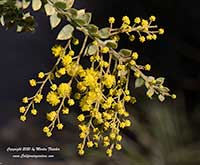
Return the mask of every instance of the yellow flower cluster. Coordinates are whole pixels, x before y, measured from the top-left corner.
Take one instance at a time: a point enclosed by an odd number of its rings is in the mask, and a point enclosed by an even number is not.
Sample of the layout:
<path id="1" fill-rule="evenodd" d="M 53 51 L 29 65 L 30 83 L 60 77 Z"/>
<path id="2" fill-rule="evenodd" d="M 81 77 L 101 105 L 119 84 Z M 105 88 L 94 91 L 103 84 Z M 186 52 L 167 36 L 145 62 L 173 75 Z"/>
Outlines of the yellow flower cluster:
<path id="1" fill-rule="evenodd" d="M 125 33 L 129 36 L 129 40 L 132 42 L 135 41 L 136 36 L 132 33 L 138 32 L 136 33 L 139 34 L 139 40 L 142 44 L 143 43 L 148 40 L 148 41 L 157 39 L 157 34 L 161 34 L 160 35 L 164 34 L 164 30 L 163 28 L 159 28 L 157 31 L 157 26 L 151 24 L 156 20 L 156 17 L 152 15 L 153 16 L 150 16 L 148 20 L 138 17 L 135 18 L 133 22 L 133 25 L 131 25 L 131 21 L 129 17 L 128 16 L 124 16 L 122 19 L 122 23 L 121 28 L 117 29 L 118 28 L 112 29 L 110 30 L 112 31 L 111 35 L 112 39 L 116 41 L 119 41 L 119 36 L 117 35 L 121 33 Z M 112 27 L 112 25 L 115 21 L 115 18 L 113 17 L 109 17 L 109 22 L 111 25 L 111 29 Z"/>
<path id="2" fill-rule="evenodd" d="M 20 121 L 26 121 L 26 115 L 30 109 L 32 115 L 38 115 L 36 104 L 41 102 L 43 98 L 54 108 L 51 111 L 46 113 L 46 118 L 50 124 L 43 127 L 43 131 L 48 137 L 52 136 L 53 129 L 63 130 L 64 126 L 59 119 L 61 115 L 67 115 L 71 112 L 69 108 L 77 103 L 81 110 L 77 113 L 78 127 L 80 131 L 79 136 L 81 140 L 77 147 L 79 155 L 84 155 L 86 148 L 98 148 L 101 144 L 105 149 L 107 156 L 111 157 L 114 150 L 122 150 L 122 135 L 121 130 L 130 127 L 132 123 L 125 105 L 128 103 L 136 104 L 136 99 L 129 90 L 129 83 L 131 74 L 135 76 L 135 86 L 138 87 L 144 85 L 147 89 L 146 95 L 151 99 L 156 93 L 162 102 L 166 96 L 171 96 L 171 98 L 176 99 L 176 94 L 169 95 L 169 88 L 163 86 L 164 80 L 162 77 L 156 79 L 152 76 L 147 76 L 142 72 L 151 71 L 151 64 L 141 65 L 137 64 L 137 60 L 140 55 L 135 51 L 124 49 L 117 51 L 118 43 L 120 39 L 119 35 L 123 33 L 128 35 L 130 42 L 136 39 L 134 32 L 139 35 L 139 41 L 143 43 L 147 40 L 156 40 L 158 34 L 163 34 L 165 30 L 151 24 L 156 20 L 156 16 L 150 16 L 148 20 L 136 17 L 132 22 L 128 16 L 122 17 L 122 24 L 120 28 L 114 28 L 112 27 L 115 22 L 115 18 L 111 16 L 108 20 L 110 24 L 109 31 L 101 38 L 93 34 L 84 26 L 77 28 L 85 32 L 86 36 L 78 53 L 79 48 L 75 47 L 82 42 L 74 37 L 68 39 L 65 48 L 58 44 L 52 48 L 52 53 L 56 58 L 56 62 L 52 69 L 47 73 L 39 72 L 37 76 L 39 80 L 31 79 L 28 83 L 33 87 L 40 85 L 36 94 L 32 97 L 25 97 L 21 100 L 25 105 L 18 108 L 21 114 Z M 43 96 L 42 89 L 49 84 L 49 90 L 46 96 Z M 83 56 L 90 61 L 90 64 L 82 65 L 84 63 Z M 90 37 L 93 41 L 89 43 L 88 37 Z M 101 39 L 106 37 L 105 41 Z M 72 83 L 74 89 L 72 89 Z"/>

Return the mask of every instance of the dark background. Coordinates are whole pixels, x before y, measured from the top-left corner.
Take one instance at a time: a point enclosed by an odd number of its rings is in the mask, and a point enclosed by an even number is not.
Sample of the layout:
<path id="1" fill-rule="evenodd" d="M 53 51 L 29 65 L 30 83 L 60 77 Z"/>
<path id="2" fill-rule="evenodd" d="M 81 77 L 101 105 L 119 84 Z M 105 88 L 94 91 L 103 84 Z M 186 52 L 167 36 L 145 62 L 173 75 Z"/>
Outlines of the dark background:
<path id="1" fill-rule="evenodd" d="M 1 74 L 0 89 L 0 162 L 11 165 L 26 164 L 95 164 L 101 163 L 112 164 L 121 164 L 122 160 L 125 164 L 142 165 L 146 162 L 155 165 L 173 164 L 190 165 L 196 165 L 200 164 L 200 135 L 199 130 L 200 122 L 200 48 L 200 21 L 199 2 L 194 0 L 187 1 L 185 0 L 128 0 L 121 1 L 119 0 L 103 0 L 99 1 L 89 0 L 76 0 L 75 7 L 80 8 L 85 8 L 93 13 L 93 22 L 101 27 L 106 26 L 108 16 L 114 16 L 120 22 L 122 16 L 127 15 L 131 18 L 138 16 L 146 18 L 154 14 L 157 18 L 157 24 L 165 29 L 165 34 L 156 41 L 143 44 L 132 44 L 133 48 L 140 53 L 140 62 L 144 64 L 148 63 L 152 64 L 152 73 L 156 76 L 160 75 L 166 77 L 166 84 L 173 92 L 177 94 L 177 100 L 172 102 L 169 98 L 165 103 L 159 103 L 155 98 L 151 101 L 144 97 L 144 90 L 135 91 L 138 96 L 138 102 L 134 107 L 128 106 L 134 115 L 135 125 L 123 133 L 126 138 L 125 149 L 121 152 L 115 153 L 112 162 L 99 152 L 90 153 L 84 158 L 76 157 L 76 144 L 78 141 L 78 135 L 75 123 L 67 120 L 68 125 L 64 131 L 55 135 L 52 139 L 48 139 L 40 132 L 43 125 L 42 119 L 29 117 L 26 124 L 22 124 L 18 119 L 19 115 L 18 110 L 22 97 L 29 95 L 34 91 L 29 88 L 27 81 L 31 78 L 36 76 L 40 70 L 47 71 L 51 68 L 53 62 L 50 49 L 56 43 L 55 39 L 58 32 L 62 25 L 57 29 L 51 32 L 48 19 L 43 12 L 36 13 L 37 27 L 35 32 L 17 34 L 14 29 L 6 31 L 4 28 L 0 27 L 0 50 L 1 54 L 0 67 Z M 26 145 L 45 145 L 61 147 L 62 152 L 58 153 L 56 159 L 51 160 L 15 160 L 11 159 L 10 154 L 5 151 L 8 146 L 22 146 Z M 121 46 L 126 46 L 125 41 Z M 45 109 L 45 105 L 40 107 Z"/>

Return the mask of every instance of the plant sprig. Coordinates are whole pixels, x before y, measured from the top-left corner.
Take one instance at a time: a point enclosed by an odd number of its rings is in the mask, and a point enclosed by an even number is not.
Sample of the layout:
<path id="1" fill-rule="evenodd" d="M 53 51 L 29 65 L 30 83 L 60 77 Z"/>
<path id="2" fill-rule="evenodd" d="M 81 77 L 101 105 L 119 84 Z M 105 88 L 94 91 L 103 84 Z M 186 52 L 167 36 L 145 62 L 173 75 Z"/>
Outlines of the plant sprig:
<path id="1" fill-rule="evenodd" d="M 68 42 L 66 46 L 56 45 L 52 48 L 52 53 L 57 61 L 51 70 L 47 73 L 41 72 L 38 73 L 38 81 L 32 78 L 29 82 L 32 87 L 40 86 L 34 96 L 30 97 L 25 97 L 21 100 L 25 105 L 20 107 L 20 120 L 25 121 L 30 109 L 32 115 L 37 115 L 37 111 L 35 105 L 41 102 L 44 97 L 54 109 L 46 114 L 46 119 L 51 123 L 43 127 L 43 131 L 48 137 L 52 136 L 52 132 L 56 126 L 59 131 L 63 129 L 64 125 L 61 120 L 60 115 L 68 115 L 70 111 L 70 107 L 77 103 L 80 107 L 80 112 L 77 117 L 79 124 L 81 143 L 77 146 L 79 155 L 85 154 L 85 148 L 98 148 L 101 143 L 106 149 L 106 153 L 109 157 L 112 156 L 113 149 L 119 150 L 123 149 L 121 143 L 122 139 L 121 130 L 132 125 L 129 119 L 129 113 L 125 107 L 126 103 L 136 104 L 136 98 L 130 94 L 133 93 L 129 90 L 130 76 L 132 73 L 135 77 L 135 88 L 145 86 L 147 90 L 146 94 L 150 99 L 156 94 L 161 102 L 165 100 L 165 97 L 169 96 L 175 100 L 176 94 L 169 94 L 170 90 L 164 86 L 164 77 L 156 78 L 145 74 L 152 69 L 150 64 L 142 65 L 136 63 L 139 56 L 137 52 L 126 48 L 121 49 L 118 47 L 121 37 L 128 36 L 130 42 L 138 41 L 142 43 L 147 41 L 156 40 L 158 35 L 162 35 L 165 30 L 153 24 L 156 20 L 156 16 L 150 16 L 148 20 L 136 17 L 132 22 L 128 16 L 123 16 L 121 27 L 115 27 L 115 17 L 108 17 L 109 26 L 99 29 L 99 27 L 91 23 L 92 14 L 82 9 L 79 10 L 72 7 L 75 0 L 49 0 L 45 1 L 37 0 L 32 0 L 21 1 L 17 0 L 17 8 L 23 11 L 31 4 L 34 11 L 44 9 L 50 20 L 50 24 L 52 29 L 56 28 L 63 20 L 67 23 L 60 31 L 56 39 Z M 77 31 L 83 33 L 85 37 L 82 41 L 77 38 L 75 32 Z M 44 86 L 48 86 L 49 83 L 49 91 L 45 98 L 42 90 Z M 90 61 L 90 66 L 82 65 L 82 59 L 86 59 Z M 76 84 L 76 89 L 72 88 L 72 84 Z M 5 14 L 1 15 L 3 21 Z M 63 78 L 61 83 L 57 80 Z M 82 44 L 80 48 L 76 46 Z"/>

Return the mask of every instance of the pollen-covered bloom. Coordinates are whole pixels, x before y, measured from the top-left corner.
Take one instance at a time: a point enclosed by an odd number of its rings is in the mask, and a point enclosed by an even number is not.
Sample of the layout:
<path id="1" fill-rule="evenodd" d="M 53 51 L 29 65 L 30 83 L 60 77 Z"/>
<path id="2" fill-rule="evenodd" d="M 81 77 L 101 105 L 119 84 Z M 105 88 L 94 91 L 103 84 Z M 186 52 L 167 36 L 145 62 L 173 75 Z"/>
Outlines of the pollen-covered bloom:
<path id="1" fill-rule="evenodd" d="M 29 79 L 29 83 L 32 87 L 36 86 L 36 80 L 35 79 L 31 79 L 30 81 Z"/>
<path id="2" fill-rule="evenodd" d="M 70 95 L 71 91 L 71 86 L 67 83 L 62 83 L 58 86 L 57 90 L 60 97 L 65 97 Z"/>
<path id="3" fill-rule="evenodd" d="M 70 55 L 66 55 L 62 58 L 62 62 L 63 66 L 69 65 L 72 61 L 72 57 Z"/>
<path id="4" fill-rule="evenodd" d="M 53 121 L 55 118 L 57 114 L 56 111 L 51 111 L 49 114 L 48 112 L 46 116 L 49 121 Z"/>
<path id="5" fill-rule="evenodd" d="M 152 70 L 151 69 L 151 65 L 150 64 L 146 64 L 145 66 L 145 70 L 148 71 Z"/>
<path id="6" fill-rule="evenodd" d="M 43 95 L 41 94 L 36 94 L 34 100 L 35 103 L 40 103 L 43 97 Z"/>
<path id="7" fill-rule="evenodd" d="M 45 75 L 44 72 L 39 72 L 38 74 L 38 78 L 42 79 L 42 77 L 43 79 Z"/>
<path id="8" fill-rule="evenodd" d="M 105 74 L 103 78 L 103 84 L 108 88 L 110 88 L 114 85 L 115 81 L 115 76 L 114 75 L 106 74 Z"/>
<path id="9" fill-rule="evenodd" d="M 62 123 L 58 123 L 57 126 L 58 130 L 62 130 L 64 126 L 63 125 Z"/>
<path id="10" fill-rule="evenodd" d="M 20 119 L 22 122 L 26 121 L 26 116 L 24 115 L 22 115 L 21 114 Z"/>
<path id="11" fill-rule="evenodd" d="M 164 34 L 164 29 L 162 28 L 161 27 L 158 31 L 160 35 Z"/>
<path id="12" fill-rule="evenodd" d="M 136 17 L 134 20 L 134 23 L 139 24 L 141 21 L 140 17 Z"/>
<path id="13" fill-rule="evenodd" d="M 24 97 L 22 100 L 23 103 L 28 103 L 28 97 Z"/>
<path id="14" fill-rule="evenodd" d="M 56 57 L 60 56 L 62 53 L 64 49 L 61 45 L 55 45 L 52 49 L 52 54 Z"/>
<path id="15" fill-rule="evenodd" d="M 55 106 L 59 104 L 60 102 L 59 98 L 56 92 L 50 91 L 47 95 L 46 99 L 48 103 L 52 105 L 53 106 Z"/>
<path id="16" fill-rule="evenodd" d="M 122 19 L 123 23 L 128 24 L 126 25 L 130 25 L 130 20 L 128 16 L 124 16 Z"/>
<path id="17" fill-rule="evenodd" d="M 24 113 L 26 110 L 27 109 L 23 106 L 19 108 L 19 112 L 22 113 Z"/>
<path id="18" fill-rule="evenodd" d="M 109 23 L 112 24 L 115 22 L 115 18 L 113 17 L 109 17 Z"/>
<path id="19" fill-rule="evenodd" d="M 101 52 L 106 54 L 107 53 L 109 52 L 109 48 L 107 47 L 103 47 L 101 50 Z"/>
<path id="20" fill-rule="evenodd" d="M 35 116 L 40 111 L 35 103 L 40 103 L 45 96 L 46 102 L 50 104 L 52 109 L 46 113 L 47 125 L 42 128 L 47 137 L 51 137 L 54 129 L 60 130 L 64 129 L 63 118 L 67 118 L 70 111 L 69 108 L 74 105 L 76 100 L 79 108 L 77 116 L 78 126 L 80 130 L 79 136 L 81 140 L 77 147 L 79 155 L 83 155 L 87 149 L 97 147 L 101 144 L 105 149 L 107 156 L 111 157 L 114 150 L 122 150 L 121 140 L 122 142 L 121 130 L 131 126 L 131 120 L 129 120 L 129 113 L 126 108 L 126 103 L 130 103 L 135 104 L 136 98 L 131 95 L 132 91 L 128 91 L 131 84 L 135 84 L 135 87 L 139 87 L 144 84 L 147 89 L 146 95 L 150 98 L 157 94 L 160 101 L 167 96 L 171 96 L 172 99 L 176 99 L 176 94 L 169 94 L 168 89 L 164 85 L 163 77 L 154 78 L 153 76 L 145 75 L 146 71 L 150 71 L 151 65 L 141 65 L 137 60 L 139 56 L 135 49 L 131 50 L 124 48 L 120 48 L 120 37 L 126 34 L 129 41 L 136 41 L 143 42 L 157 39 L 157 35 L 165 33 L 163 28 L 158 29 L 156 25 L 153 24 L 157 17 L 151 16 L 147 19 L 136 17 L 132 23 L 128 16 L 123 16 L 120 27 L 112 27 L 115 22 L 115 17 L 109 17 L 109 26 L 99 30 L 95 25 L 91 24 L 82 26 L 78 28 L 78 20 L 71 17 L 73 23 L 73 28 L 68 25 L 58 34 L 67 39 L 64 48 L 60 45 L 55 45 L 52 49 L 52 54 L 57 58 L 55 63 L 51 70 L 45 73 L 39 72 L 36 79 L 31 79 L 29 82 L 31 86 L 39 85 L 34 95 L 22 98 L 22 102 L 26 105 L 19 107 L 19 112 L 21 113 L 20 120 L 25 121 L 29 113 Z M 84 33 L 84 40 L 80 37 L 81 46 L 74 46 L 79 44 L 79 40 L 76 37 L 76 29 Z M 136 78 L 130 80 L 132 74 Z M 80 10 L 81 14 L 84 14 L 84 10 Z M 49 88 L 49 91 L 43 91 Z M 62 9 L 60 13 L 62 17 Z"/>

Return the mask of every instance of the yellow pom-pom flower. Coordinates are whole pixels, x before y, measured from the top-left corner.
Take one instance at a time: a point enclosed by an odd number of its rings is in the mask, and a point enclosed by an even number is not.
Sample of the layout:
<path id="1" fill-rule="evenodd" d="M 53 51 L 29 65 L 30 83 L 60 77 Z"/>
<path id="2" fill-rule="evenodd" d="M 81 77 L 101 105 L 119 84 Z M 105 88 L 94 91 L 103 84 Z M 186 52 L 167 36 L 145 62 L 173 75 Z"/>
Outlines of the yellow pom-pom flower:
<path id="1" fill-rule="evenodd" d="M 24 97 L 22 100 L 23 103 L 28 103 L 28 97 Z"/>
<path id="2" fill-rule="evenodd" d="M 109 48 L 107 47 L 103 47 L 101 50 L 101 52 L 105 54 L 109 52 Z"/>
<path id="3" fill-rule="evenodd" d="M 115 146 L 116 150 L 121 150 L 122 148 L 121 144 L 116 144 Z"/>
<path id="4" fill-rule="evenodd" d="M 78 121 L 80 121 L 81 122 L 85 120 L 85 116 L 82 114 L 81 114 L 77 117 Z"/>
<path id="5" fill-rule="evenodd" d="M 62 53 L 64 49 L 61 45 L 55 45 L 52 49 L 52 54 L 56 57 L 60 56 Z"/>
<path id="6" fill-rule="evenodd" d="M 132 54 L 132 58 L 133 60 L 137 60 L 139 56 L 137 52 L 133 52 Z"/>
<path id="7" fill-rule="evenodd" d="M 62 114 L 65 115 L 69 114 L 69 108 L 66 108 L 62 109 Z"/>
<path id="8" fill-rule="evenodd" d="M 50 131 L 48 127 L 46 125 L 43 129 L 43 132 L 46 133 Z"/>
<path id="9" fill-rule="evenodd" d="M 56 84 L 52 84 L 50 88 L 54 91 L 57 89 L 57 85 Z"/>
<path id="10" fill-rule="evenodd" d="M 115 18 L 113 17 L 109 17 L 109 23 L 112 24 L 115 22 Z"/>
<path id="11" fill-rule="evenodd" d="M 68 102 L 69 105 L 71 106 L 75 104 L 74 100 L 73 99 L 69 99 Z"/>
<path id="12" fill-rule="evenodd" d="M 156 19 L 156 17 L 152 15 L 153 16 L 150 16 L 149 20 L 151 21 L 155 21 Z"/>
<path id="13" fill-rule="evenodd" d="M 43 79 L 45 75 L 44 72 L 39 72 L 38 74 L 38 78 L 42 79 L 42 77 Z"/>
<path id="14" fill-rule="evenodd" d="M 176 99 L 177 96 L 174 94 L 172 94 L 171 97 L 172 99 Z"/>
<path id="15" fill-rule="evenodd" d="M 37 110 L 36 109 L 32 109 L 31 112 L 32 115 L 37 115 Z"/>
<path id="16" fill-rule="evenodd" d="M 92 141 L 88 141 L 87 144 L 88 149 L 89 148 L 93 147 L 93 145 L 94 145 Z"/>
<path id="17" fill-rule="evenodd" d="M 122 19 L 123 23 L 128 24 L 126 25 L 130 25 L 130 20 L 128 16 L 124 16 Z"/>
<path id="18" fill-rule="evenodd" d="M 134 20 L 134 23 L 139 24 L 141 21 L 140 17 L 136 17 Z"/>
<path id="19" fill-rule="evenodd" d="M 62 130 L 64 126 L 63 125 L 62 123 L 59 123 L 55 126 L 57 126 L 58 130 Z"/>
<path id="20" fill-rule="evenodd" d="M 29 80 L 30 87 L 31 86 L 33 87 L 36 86 L 36 84 L 37 84 L 35 79 L 33 79 Z"/>
<path id="21" fill-rule="evenodd" d="M 72 62 L 72 56 L 70 55 L 66 55 L 62 58 L 62 62 L 63 66 L 67 66 L 68 65 Z"/>
<path id="22" fill-rule="evenodd" d="M 43 95 L 41 94 L 36 94 L 34 100 L 35 103 L 40 103 L 43 97 Z"/>
<path id="23" fill-rule="evenodd" d="M 150 64 L 146 64 L 144 68 L 145 68 L 146 71 L 150 71 L 151 69 L 151 65 Z"/>
<path id="24" fill-rule="evenodd" d="M 144 36 L 140 36 L 139 39 L 141 43 L 144 43 L 146 39 L 145 38 Z"/>
<path id="25" fill-rule="evenodd" d="M 46 99 L 47 102 L 53 106 L 55 106 L 59 104 L 60 102 L 59 98 L 57 94 L 54 92 L 52 91 L 48 93 Z"/>
<path id="26" fill-rule="evenodd" d="M 57 89 L 59 96 L 63 97 L 70 96 L 71 90 L 71 86 L 67 83 L 61 83 L 58 87 Z"/>
<path id="27" fill-rule="evenodd" d="M 49 114 L 48 112 L 46 116 L 49 121 L 53 121 L 55 118 L 57 114 L 56 111 L 51 111 Z"/>
<path id="28" fill-rule="evenodd" d="M 22 122 L 26 121 L 26 116 L 24 115 L 22 115 L 21 114 L 20 119 Z"/>
<path id="29" fill-rule="evenodd" d="M 19 108 L 19 112 L 22 113 L 24 113 L 26 110 L 27 109 L 23 106 Z"/>
<path id="30" fill-rule="evenodd" d="M 164 29 L 162 28 L 161 27 L 158 31 L 160 35 L 164 34 Z"/>

